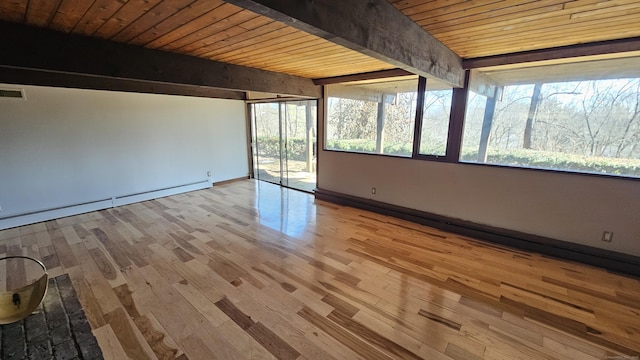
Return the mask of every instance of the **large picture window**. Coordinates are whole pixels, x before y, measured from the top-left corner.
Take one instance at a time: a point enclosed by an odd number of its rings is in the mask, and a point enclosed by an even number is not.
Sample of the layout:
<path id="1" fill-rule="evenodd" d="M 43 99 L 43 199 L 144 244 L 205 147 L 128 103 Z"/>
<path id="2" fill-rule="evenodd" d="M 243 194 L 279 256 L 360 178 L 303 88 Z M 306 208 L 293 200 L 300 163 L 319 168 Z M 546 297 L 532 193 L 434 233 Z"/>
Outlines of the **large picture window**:
<path id="1" fill-rule="evenodd" d="M 640 59 L 616 59 L 615 61 L 597 62 L 569 66 L 565 65 L 502 71 L 487 74 L 486 78 L 495 80 L 498 86 L 495 96 L 491 97 L 473 93 L 468 98 L 461 157 L 460 161 L 496 164 L 514 166 L 640 177 L 640 70 L 636 64 Z"/>
<path id="2" fill-rule="evenodd" d="M 417 99 L 418 77 L 414 76 L 402 77 L 362 81 L 331 85 L 326 88 L 328 94 L 327 105 L 326 140 L 326 149 L 334 150 L 381 154 L 411 157 L 413 146 L 413 136 Z"/>
<path id="3" fill-rule="evenodd" d="M 455 89 L 440 80 L 407 76 L 326 85 L 325 149 L 330 150 L 388 155 L 452 162 L 476 163 L 640 178 L 640 65 L 640 57 L 621 57 L 607 60 L 572 62 L 564 60 L 551 64 L 513 64 L 472 70 L 467 89 Z"/>

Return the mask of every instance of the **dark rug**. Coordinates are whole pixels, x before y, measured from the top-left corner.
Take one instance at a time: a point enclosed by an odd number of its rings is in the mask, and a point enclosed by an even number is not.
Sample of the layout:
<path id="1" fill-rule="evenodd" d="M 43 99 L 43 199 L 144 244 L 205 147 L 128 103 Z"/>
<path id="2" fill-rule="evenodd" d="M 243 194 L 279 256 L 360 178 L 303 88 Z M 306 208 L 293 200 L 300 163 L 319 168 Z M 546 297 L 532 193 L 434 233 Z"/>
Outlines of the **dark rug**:
<path id="1" fill-rule="evenodd" d="M 93 334 L 69 277 L 67 274 L 49 279 L 46 297 L 35 312 L 25 319 L 11 324 L 0 326 L 0 358 L 7 360 L 29 359 L 86 360 L 103 359 L 103 355 Z"/>

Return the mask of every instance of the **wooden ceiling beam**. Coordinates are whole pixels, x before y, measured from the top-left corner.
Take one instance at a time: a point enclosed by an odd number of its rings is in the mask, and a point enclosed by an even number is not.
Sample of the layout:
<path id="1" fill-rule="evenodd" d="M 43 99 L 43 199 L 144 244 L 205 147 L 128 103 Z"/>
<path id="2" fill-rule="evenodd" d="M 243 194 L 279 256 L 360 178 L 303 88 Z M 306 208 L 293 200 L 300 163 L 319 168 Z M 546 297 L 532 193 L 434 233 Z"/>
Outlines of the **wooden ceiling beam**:
<path id="1" fill-rule="evenodd" d="M 626 52 L 640 51 L 640 37 L 631 38 L 566 46 L 537 50 L 520 52 L 508 54 L 466 59 L 462 61 L 464 69 L 472 69 L 513 64 L 542 61 L 597 55 Z"/>
<path id="2" fill-rule="evenodd" d="M 68 88 L 115 91 L 157 94 L 190 96 L 210 98 L 240 100 L 246 100 L 245 92 L 215 88 L 175 84 L 144 81 L 97 76 L 75 74 L 4 67 L 0 67 L 0 83 L 26 85 L 47 86 Z"/>
<path id="3" fill-rule="evenodd" d="M 348 48 L 416 74 L 431 78 L 435 77 L 456 87 L 462 87 L 464 82 L 464 71 L 461 65 L 461 58 L 397 9 L 386 0 L 349 1 L 327 0 L 226 0 L 231 3 Z"/>
<path id="4" fill-rule="evenodd" d="M 357 81 L 377 79 L 392 77 L 406 76 L 415 75 L 403 69 L 391 69 L 389 70 L 384 70 L 371 72 L 346 75 L 324 78 L 315 79 L 313 80 L 316 85 L 326 85 Z"/>
<path id="5" fill-rule="evenodd" d="M 44 72 L 73 74 L 77 76 L 69 82 L 76 82 L 80 76 L 94 77 L 90 81 L 94 83 L 100 78 L 118 79 L 118 86 L 122 86 L 122 81 L 132 80 L 131 88 L 145 92 L 145 84 L 149 85 L 148 92 L 163 92 L 159 88 L 168 83 L 165 93 L 184 92 L 191 88 L 195 97 L 205 93 L 202 88 L 241 91 L 256 91 L 317 98 L 321 97 L 321 88 L 310 79 L 274 72 L 176 54 L 98 39 L 63 33 L 4 22 L 0 22 L 0 67 L 7 69 L 20 69 Z M 55 79 L 60 77 L 51 75 L 49 79 Z M 13 82 L 19 80 L 14 77 Z"/>

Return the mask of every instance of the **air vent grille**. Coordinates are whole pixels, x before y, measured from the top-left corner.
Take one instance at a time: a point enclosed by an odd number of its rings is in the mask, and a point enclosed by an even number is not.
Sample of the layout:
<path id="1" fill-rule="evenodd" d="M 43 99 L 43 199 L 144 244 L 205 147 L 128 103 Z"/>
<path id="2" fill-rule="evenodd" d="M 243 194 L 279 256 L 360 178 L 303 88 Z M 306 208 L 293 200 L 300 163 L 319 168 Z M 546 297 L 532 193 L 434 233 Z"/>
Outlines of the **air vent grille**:
<path id="1" fill-rule="evenodd" d="M 0 98 L 20 99 L 24 99 L 24 95 L 23 90 L 19 89 L 0 89 Z"/>

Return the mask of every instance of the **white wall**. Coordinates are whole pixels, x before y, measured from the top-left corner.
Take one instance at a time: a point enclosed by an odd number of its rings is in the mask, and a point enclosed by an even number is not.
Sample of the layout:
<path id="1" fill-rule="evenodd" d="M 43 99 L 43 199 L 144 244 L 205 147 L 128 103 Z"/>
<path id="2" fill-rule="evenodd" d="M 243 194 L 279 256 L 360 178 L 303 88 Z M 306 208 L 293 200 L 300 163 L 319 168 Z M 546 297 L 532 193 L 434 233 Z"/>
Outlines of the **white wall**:
<path id="1" fill-rule="evenodd" d="M 319 188 L 464 220 L 614 251 L 640 257 L 640 182 L 621 179 L 463 164 L 451 164 L 380 156 L 324 151 L 320 152 L 318 182 Z M 613 243 L 601 242 L 603 230 L 614 231 Z M 371 187 L 377 187 L 377 195 L 371 195 Z"/>
<path id="2" fill-rule="evenodd" d="M 14 215 L 172 187 L 207 180 L 207 171 L 213 172 L 210 180 L 214 182 L 247 176 L 248 172 L 245 109 L 243 101 L 160 95 L 27 86 L 18 86 L 25 89 L 26 101 L 6 99 L 0 100 L 0 219 Z M 0 88 L 16 88 L 17 86 L 0 84 Z"/>

